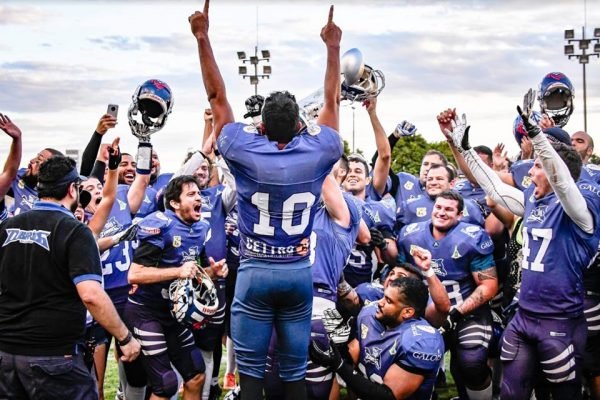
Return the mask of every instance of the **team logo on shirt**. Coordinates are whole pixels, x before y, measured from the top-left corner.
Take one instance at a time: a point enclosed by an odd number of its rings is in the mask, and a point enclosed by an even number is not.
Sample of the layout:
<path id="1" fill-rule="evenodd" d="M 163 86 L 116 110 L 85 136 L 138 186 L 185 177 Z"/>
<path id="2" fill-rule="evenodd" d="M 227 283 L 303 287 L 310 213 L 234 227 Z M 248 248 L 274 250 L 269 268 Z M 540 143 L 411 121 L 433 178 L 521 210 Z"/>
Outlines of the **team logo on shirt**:
<path id="1" fill-rule="evenodd" d="M 418 207 L 416 210 L 416 216 L 419 217 L 423 217 L 427 215 L 427 211 L 426 207 Z"/>
<path id="2" fill-rule="evenodd" d="M 389 353 L 392 357 L 393 356 L 397 353 L 397 339 L 395 339 L 393 344 L 389 351 Z"/>
<path id="3" fill-rule="evenodd" d="M 25 188 L 25 184 L 23 180 L 21 178 L 18 182 L 18 184 L 17 184 L 20 189 L 24 189 Z"/>
<path id="4" fill-rule="evenodd" d="M 462 257 L 458 250 L 458 246 L 456 245 L 454 249 L 453 253 L 451 257 L 453 259 L 458 259 Z"/>
<path id="5" fill-rule="evenodd" d="M 213 209 L 213 205 L 211 202 L 211 198 L 208 196 L 201 196 L 202 208 L 210 209 L 211 210 Z"/>
<path id="6" fill-rule="evenodd" d="M 15 229 L 7 228 L 7 237 L 2 247 L 4 247 L 11 243 L 16 242 L 27 244 L 36 244 L 45 249 L 49 251 L 48 235 L 49 236 L 51 231 L 36 230 L 32 230 L 28 231 L 19 229 Z"/>
<path id="7" fill-rule="evenodd" d="M 471 214 L 468 213 L 468 209 L 467 207 L 463 207 L 462 215 L 465 217 L 467 217 Z"/>
<path id="8" fill-rule="evenodd" d="M 128 204 L 123 201 L 119 199 L 117 199 L 117 201 L 119 208 L 120 211 L 124 211 L 126 209 L 127 205 Z"/>
<path id="9" fill-rule="evenodd" d="M 365 350 L 365 357 L 364 359 L 365 363 L 370 363 L 376 366 L 377 370 L 381 368 L 381 355 L 382 351 L 380 348 L 376 347 L 371 347 L 373 348 L 366 347 Z"/>
<path id="10" fill-rule="evenodd" d="M 444 266 L 444 259 L 440 258 L 441 259 L 432 259 L 432 262 L 431 267 L 434 271 L 436 275 L 443 277 L 447 275 L 447 272 Z"/>
<path id="11" fill-rule="evenodd" d="M 412 223 L 407 226 L 405 230 L 405 236 L 417 230 L 418 230 L 418 224 L 416 223 Z"/>
<path id="12" fill-rule="evenodd" d="M 521 183 L 521 186 L 525 188 L 529 187 L 531 184 L 531 178 L 528 176 L 524 176 Z"/>
<path id="13" fill-rule="evenodd" d="M 182 254 L 183 262 L 191 261 L 195 261 L 200 255 L 200 251 L 198 246 L 194 246 L 189 248 L 187 252 L 183 251 Z"/>
<path id="14" fill-rule="evenodd" d="M 100 235 L 100 238 L 111 236 L 121 231 L 123 227 L 123 225 L 117 220 L 115 216 L 111 216 L 105 225 Z"/>
<path id="15" fill-rule="evenodd" d="M 368 326 L 364 324 L 361 324 L 361 337 L 362 339 L 366 339 L 368 332 Z"/>
<path id="16" fill-rule="evenodd" d="M 177 248 L 181 246 L 181 236 L 175 236 L 173 237 L 173 241 L 172 243 L 173 247 Z"/>
<path id="17" fill-rule="evenodd" d="M 535 222 L 542 223 L 544 222 L 546 218 L 546 214 L 548 206 L 546 205 L 540 205 L 533 209 L 527 218 L 527 222 Z"/>
<path id="18" fill-rule="evenodd" d="M 412 190 L 414 186 L 414 183 L 409 181 L 408 181 L 403 185 L 406 190 Z"/>

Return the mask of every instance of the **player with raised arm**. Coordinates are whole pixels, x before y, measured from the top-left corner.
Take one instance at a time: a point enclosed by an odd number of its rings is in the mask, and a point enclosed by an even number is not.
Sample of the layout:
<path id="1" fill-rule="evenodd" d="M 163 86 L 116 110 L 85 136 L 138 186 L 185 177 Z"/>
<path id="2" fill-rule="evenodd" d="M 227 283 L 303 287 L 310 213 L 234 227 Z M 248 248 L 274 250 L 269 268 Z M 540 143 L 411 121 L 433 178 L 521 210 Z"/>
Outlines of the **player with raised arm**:
<path id="1" fill-rule="evenodd" d="M 532 185 L 523 192 L 501 182 L 500 178 L 474 154 L 469 145 L 467 120 L 458 122 L 450 134 L 455 144 L 459 148 L 475 178 L 493 200 L 518 216 L 523 216 L 523 252 L 521 288 L 518 294 L 519 308 L 503 334 L 501 358 L 504 368 L 501 396 L 505 399 L 528 399 L 533 388 L 536 371 L 540 370 L 547 386 L 554 398 L 581 398 L 581 382 L 580 371 L 586 332 L 586 326 L 583 314 L 583 272 L 597 252 L 600 235 L 596 222 L 600 214 L 600 189 L 591 181 L 579 181 L 582 164 L 581 158 L 573 148 L 560 144 L 551 144 L 546 136 L 531 118 L 531 108 L 525 100 L 523 109 L 517 107 L 533 145 L 537 158 L 529 171 Z"/>
<path id="2" fill-rule="evenodd" d="M 214 57 L 208 34 L 209 18 L 209 1 L 205 0 L 203 12 L 196 11 L 189 19 L 192 31 L 197 41 L 203 80 L 213 114 L 214 133 L 220 153 L 227 162 L 235 178 L 238 191 L 238 201 L 241 260 L 232 308 L 232 334 L 239 368 L 242 393 L 250 399 L 262 399 L 267 351 L 273 325 L 280 340 L 280 375 L 284 383 L 286 399 L 306 399 L 305 378 L 312 303 L 312 279 L 310 267 L 310 237 L 314 215 L 324 179 L 342 153 L 342 145 L 337 131 L 339 123 L 340 75 L 340 59 L 339 54 L 341 31 L 333 21 L 333 5 L 330 9 L 328 21 L 320 33 L 327 49 L 327 68 L 325 76 L 324 105 L 314 129 L 300 131 L 299 108 L 293 96 L 287 92 L 275 92 L 266 98 L 262 111 L 262 126 L 259 132 L 254 126 L 235 123 L 223 80 Z"/>

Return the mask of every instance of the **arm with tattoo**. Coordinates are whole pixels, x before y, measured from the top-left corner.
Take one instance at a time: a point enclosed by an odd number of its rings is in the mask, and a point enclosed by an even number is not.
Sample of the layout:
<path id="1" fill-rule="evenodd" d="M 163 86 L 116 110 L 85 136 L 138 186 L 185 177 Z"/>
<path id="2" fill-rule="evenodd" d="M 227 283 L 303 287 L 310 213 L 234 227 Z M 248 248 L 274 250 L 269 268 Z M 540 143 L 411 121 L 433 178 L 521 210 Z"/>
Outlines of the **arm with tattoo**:
<path id="1" fill-rule="evenodd" d="M 457 307 L 461 314 L 465 315 L 470 313 L 492 299 L 496 294 L 498 290 L 498 282 L 496 268 L 497 267 L 493 266 L 486 269 L 472 272 L 473 277 L 477 286 L 477 288 L 473 292 L 461 305 Z"/>

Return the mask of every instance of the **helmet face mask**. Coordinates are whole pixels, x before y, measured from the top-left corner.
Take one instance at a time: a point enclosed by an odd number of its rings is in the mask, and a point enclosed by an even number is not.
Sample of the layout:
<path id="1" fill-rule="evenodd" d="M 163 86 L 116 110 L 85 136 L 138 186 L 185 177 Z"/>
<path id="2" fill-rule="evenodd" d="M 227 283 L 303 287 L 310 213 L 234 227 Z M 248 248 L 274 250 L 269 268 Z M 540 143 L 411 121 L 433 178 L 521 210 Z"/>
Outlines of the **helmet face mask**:
<path id="1" fill-rule="evenodd" d="M 385 78 L 382 72 L 364 64 L 362 54 L 359 49 L 353 48 L 344 53 L 341 60 L 341 67 L 344 78 L 341 85 L 342 100 L 357 101 L 361 102 L 379 95 L 385 86 Z"/>
<path id="2" fill-rule="evenodd" d="M 173 316 L 179 323 L 190 324 L 201 323 L 214 315 L 218 308 L 219 303 L 215 286 L 204 270 L 200 266 L 197 278 L 178 279 L 172 282 L 169 288 L 169 297 L 172 305 L 171 312 Z"/>
<path id="3" fill-rule="evenodd" d="M 542 113 L 549 115 L 559 127 L 564 127 L 567 123 L 574 109 L 573 101 L 574 95 L 574 88 L 568 77 L 561 73 L 560 72 L 550 73 L 545 76 L 540 84 L 538 95 L 538 99 Z"/>
<path id="4" fill-rule="evenodd" d="M 129 109 L 129 117 L 130 125 L 144 125 L 151 134 L 163 128 L 168 116 L 171 113 L 174 101 L 170 87 L 165 83 L 156 79 L 152 79 L 143 83 L 137 88 L 132 96 L 132 103 Z M 135 120 L 135 116 L 141 115 L 141 123 Z"/>

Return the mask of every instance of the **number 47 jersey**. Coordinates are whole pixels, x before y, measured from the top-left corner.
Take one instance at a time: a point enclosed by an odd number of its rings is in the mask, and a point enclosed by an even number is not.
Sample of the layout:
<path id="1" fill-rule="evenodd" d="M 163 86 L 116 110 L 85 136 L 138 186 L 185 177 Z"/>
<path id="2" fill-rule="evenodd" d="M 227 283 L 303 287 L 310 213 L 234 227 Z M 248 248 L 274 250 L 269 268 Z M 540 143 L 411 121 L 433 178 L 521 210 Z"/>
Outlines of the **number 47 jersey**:
<path id="1" fill-rule="evenodd" d="M 551 193 L 536 201 L 533 195 L 534 185 L 530 186 L 524 194 L 526 200 L 523 227 L 523 244 L 522 279 L 519 298 L 519 307 L 530 313 L 543 315 L 547 318 L 568 318 L 580 316 L 583 312 L 583 270 L 589 266 L 597 252 L 600 234 L 599 224 L 600 218 L 600 187 L 589 181 L 577 181 L 577 187 L 583 196 L 593 217 L 595 226 L 593 234 L 588 234 L 581 230 L 565 212 L 555 193 Z"/>
<path id="2" fill-rule="evenodd" d="M 318 132 L 309 134 L 305 129 L 282 149 L 278 148 L 277 143 L 268 140 L 267 136 L 259 134 L 253 126 L 240 123 L 226 124 L 218 139 L 218 148 L 228 164 L 236 180 L 239 216 L 238 226 L 240 233 L 240 255 L 242 259 L 255 259 L 278 263 L 293 262 L 308 258 L 310 250 L 310 237 L 314 216 L 324 180 L 334 164 L 341 156 L 343 150 L 340 138 L 336 131 L 325 126 L 320 126 Z"/>

